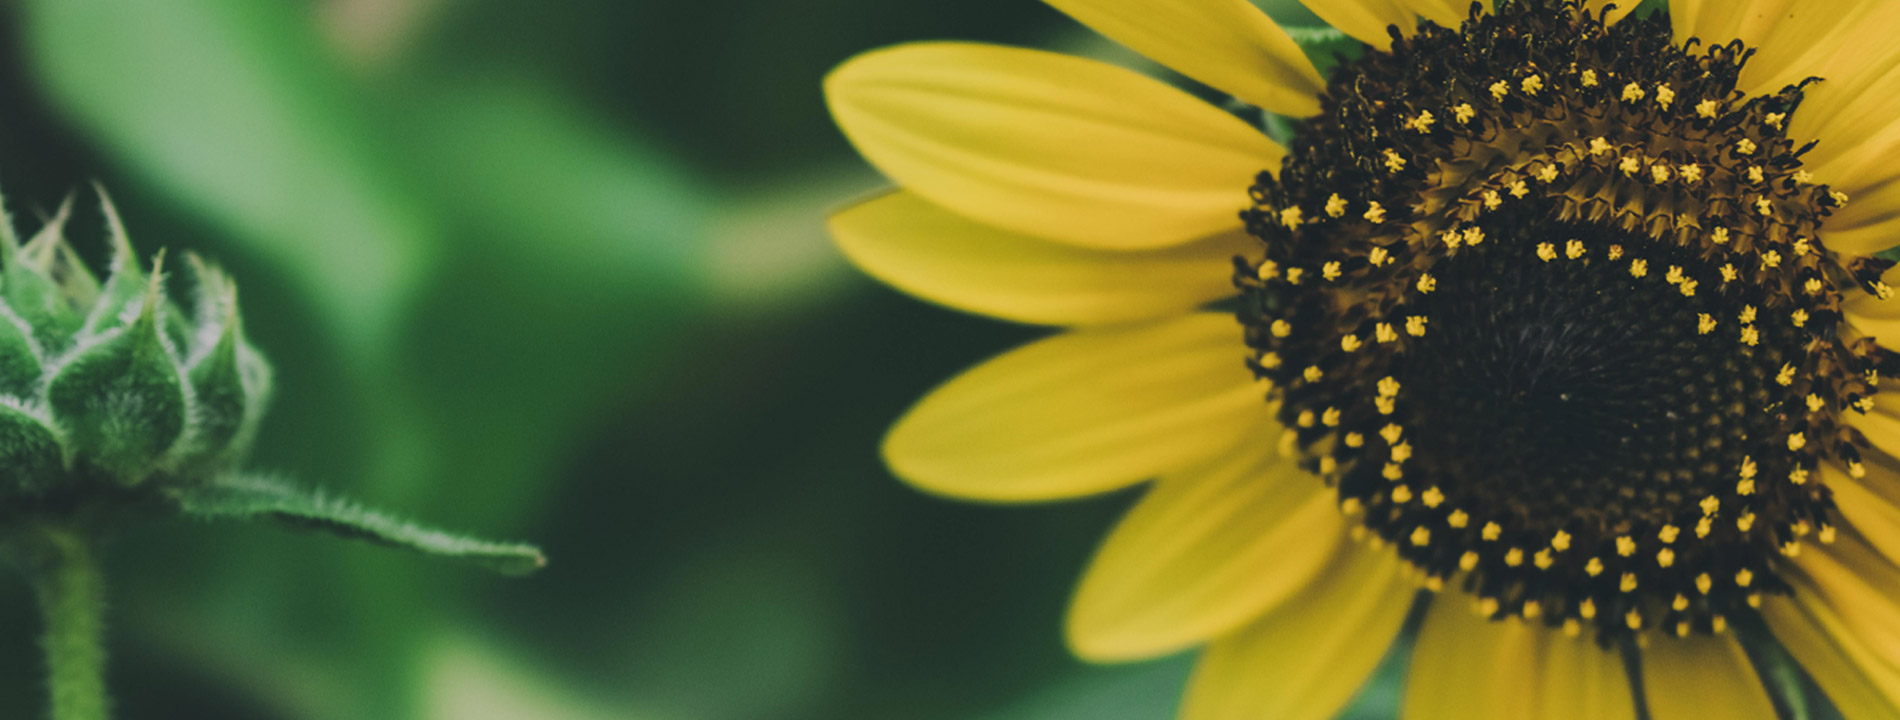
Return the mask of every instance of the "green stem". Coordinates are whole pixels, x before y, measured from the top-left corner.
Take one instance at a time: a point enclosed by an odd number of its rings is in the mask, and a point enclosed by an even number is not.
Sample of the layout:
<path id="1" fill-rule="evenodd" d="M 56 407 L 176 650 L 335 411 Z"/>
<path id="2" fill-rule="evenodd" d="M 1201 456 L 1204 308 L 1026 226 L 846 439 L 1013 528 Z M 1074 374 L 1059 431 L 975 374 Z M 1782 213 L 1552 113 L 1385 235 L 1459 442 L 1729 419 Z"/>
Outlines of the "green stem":
<path id="1" fill-rule="evenodd" d="M 42 645 L 47 659 L 51 720 L 106 720 L 110 714 L 104 679 L 106 656 L 103 640 L 104 583 L 93 538 L 71 528 L 44 528 L 34 580 L 45 623 Z"/>

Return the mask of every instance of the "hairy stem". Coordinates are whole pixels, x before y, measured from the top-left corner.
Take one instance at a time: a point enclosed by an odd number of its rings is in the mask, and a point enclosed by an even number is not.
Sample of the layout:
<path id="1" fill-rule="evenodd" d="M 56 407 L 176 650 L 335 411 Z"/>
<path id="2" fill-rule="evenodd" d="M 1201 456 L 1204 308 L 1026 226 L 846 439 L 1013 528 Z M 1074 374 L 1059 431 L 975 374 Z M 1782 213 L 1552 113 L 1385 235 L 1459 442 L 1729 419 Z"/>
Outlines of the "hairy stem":
<path id="1" fill-rule="evenodd" d="M 103 639 L 104 584 L 94 539 L 83 532 L 68 528 L 47 527 L 41 532 L 31 573 L 44 619 L 43 649 L 47 660 L 51 720 L 106 720 L 110 714 L 104 679 L 106 655 Z"/>

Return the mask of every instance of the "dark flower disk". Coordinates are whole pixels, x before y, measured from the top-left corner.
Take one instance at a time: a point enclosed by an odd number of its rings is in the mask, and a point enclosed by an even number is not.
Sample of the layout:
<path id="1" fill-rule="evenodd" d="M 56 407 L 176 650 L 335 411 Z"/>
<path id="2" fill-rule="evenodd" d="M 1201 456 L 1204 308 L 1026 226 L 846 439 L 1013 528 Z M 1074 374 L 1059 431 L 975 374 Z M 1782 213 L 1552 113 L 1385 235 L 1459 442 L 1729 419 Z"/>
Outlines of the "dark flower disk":
<path id="1" fill-rule="evenodd" d="M 1676 47 L 1666 16 L 1606 23 L 1553 2 L 1516 2 L 1473 14 L 1461 30 L 1429 25 L 1333 72 L 1318 115 L 1301 126 L 1279 175 L 1260 173 L 1246 221 L 1265 255 L 1236 262 L 1248 342 L 1304 464 L 1336 485 L 1345 509 L 1438 584 L 1460 572 L 1486 613 L 1540 619 L 1574 634 L 1593 623 L 1603 639 L 1657 625 L 1677 634 L 1716 632 L 1763 593 L 1786 591 L 1776 567 L 1811 537 L 1831 542 L 1836 526 L 1819 465 L 1834 458 L 1859 474 L 1862 439 L 1841 417 L 1872 408 L 1878 374 L 1893 368 L 1893 354 L 1841 328 L 1843 294 L 1857 288 L 1887 297 L 1879 276 L 1892 263 L 1838 256 L 1817 237 L 1820 223 L 1848 198 L 1811 179 L 1785 129 L 1803 99 L 1803 85 L 1749 99 L 1735 88 L 1752 51 L 1740 44 Z"/>

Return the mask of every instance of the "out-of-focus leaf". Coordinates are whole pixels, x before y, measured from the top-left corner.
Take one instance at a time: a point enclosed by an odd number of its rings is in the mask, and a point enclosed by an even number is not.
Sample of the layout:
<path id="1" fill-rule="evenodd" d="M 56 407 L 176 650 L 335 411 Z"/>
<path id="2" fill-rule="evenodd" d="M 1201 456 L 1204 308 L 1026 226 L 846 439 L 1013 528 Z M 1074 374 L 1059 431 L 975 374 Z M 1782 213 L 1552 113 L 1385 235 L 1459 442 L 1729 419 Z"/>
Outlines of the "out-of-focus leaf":
<path id="1" fill-rule="evenodd" d="M 644 706 L 694 720 L 751 720 L 755 718 L 806 716 L 822 698 L 822 692 L 838 683 L 845 648 L 839 640 L 854 629 L 840 609 L 837 591 L 819 580 L 831 560 L 806 548 L 804 538 L 783 537 L 773 546 L 699 548 L 687 565 L 654 579 L 665 587 L 650 603 L 630 598 L 624 605 L 634 615 L 615 652 L 598 657 L 618 668 L 614 681 Z M 747 678 L 744 683 L 729 682 L 734 677 Z"/>
<path id="2" fill-rule="evenodd" d="M 1365 46 L 1357 40 L 1334 28 L 1322 26 L 1318 27 L 1287 27 L 1287 31 L 1324 77 L 1337 65 L 1359 58 L 1363 54 Z"/>
<path id="3" fill-rule="evenodd" d="M 386 343 L 434 249 L 433 232 L 398 186 L 390 182 L 385 158 L 356 116 L 363 106 L 320 43 L 300 4 L 235 0 L 47 0 L 24 3 L 30 52 L 44 85 L 75 120 L 131 169 L 224 228 L 253 251 L 290 272 L 327 315 L 331 328 L 359 361 L 373 357 Z"/>
<path id="4" fill-rule="evenodd" d="M 711 254 L 708 263 L 711 296 L 721 308 L 743 315 L 785 314 L 810 308 L 864 282 L 862 273 L 851 267 L 833 244 L 827 224 L 827 215 L 872 192 L 888 192 L 889 183 L 870 169 L 853 165 L 847 168 L 819 169 L 726 199 L 705 239 Z"/>
<path id="5" fill-rule="evenodd" d="M 571 98 L 550 90 L 549 84 L 506 72 L 446 72 L 408 79 L 387 91 L 388 113 L 398 137 L 411 183 L 459 228 L 481 228 L 484 232 L 468 239 L 456 233 L 456 253 L 476 252 L 525 276 L 551 281 L 546 292 L 584 297 L 626 295 L 631 288 L 651 293 L 655 283 L 680 287 L 697 284 L 706 250 L 692 240 L 702 234 L 712 202 L 703 188 L 690 181 L 684 168 L 658 147 L 593 115 Z"/>
<path id="6" fill-rule="evenodd" d="M 279 479 L 261 476 L 235 475 L 220 478 L 208 485 L 179 488 L 169 493 L 185 513 L 198 518 L 272 521 L 299 529 L 316 530 L 347 538 L 474 563 L 504 574 L 515 575 L 529 574 L 545 566 L 546 559 L 538 548 L 524 544 L 487 541 L 428 528 L 320 492 L 303 489 Z"/>
<path id="7" fill-rule="evenodd" d="M 456 243 L 435 284 L 424 293 L 404 334 L 405 385 L 416 391 L 444 446 L 438 477 L 452 478 L 458 492 L 430 501 L 483 528 L 532 519 L 545 483 L 588 419 L 651 377 L 652 362 L 669 348 L 708 294 L 709 247 L 701 240 L 714 206 L 705 190 L 662 150 L 623 130 L 612 129 L 578 103 L 526 78 L 453 68 L 406 77 L 384 92 L 391 129 L 402 138 L 410 182 L 439 212 Z M 432 492 L 425 484 L 413 486 L 407 500 Z"/>
<path id="8" fill-rule="evenodd" d="M 673 717 L 648 711 L 606 708 L 603 703 L 582 698 L 573 690 L 546 676 L 523 659 L 515 658 L 471 638 L 447 634 L 426 660 L 424 715 L 428 720 L 519 720 L 530 717 L 539 720 L 669 720 Z"/>
<path id="9" fill-rule="evenodd" d="M 1039 694 L 1012 708 L 986 716 L 983 720 L 1162 720 L 1173 717 L 1194 660 L 1192 653 L 1131 666 L 1092 668 L 1064 683 L 1054 684 Z"/>

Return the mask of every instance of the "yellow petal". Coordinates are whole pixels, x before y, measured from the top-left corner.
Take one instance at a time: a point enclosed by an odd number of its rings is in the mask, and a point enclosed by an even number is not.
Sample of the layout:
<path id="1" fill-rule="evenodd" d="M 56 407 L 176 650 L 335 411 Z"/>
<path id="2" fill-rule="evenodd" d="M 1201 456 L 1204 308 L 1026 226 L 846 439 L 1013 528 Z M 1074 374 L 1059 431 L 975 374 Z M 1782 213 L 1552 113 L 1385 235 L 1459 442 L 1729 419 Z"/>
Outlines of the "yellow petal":
<path id="1" fill-rule="evenodd" d="M 1102 251 L 1046 241 L 983 225 L 936 207 L 909 191 L 898 191 L 851 207 L 830 218 L 831 235 L 845 255 L 863 271 L 907 293 L 955 308 L 1021 322 L 1052 324 L 1104 324 L 1183 314 L 1202 304 L 1234 295 L 1232 258 L 1253 250 L 1253 240 L 1240 229 L 1173 248 L 1144 251 Z"/>
<path id="2" fill-rule="evenodd" d="M 1074 598 L 1067 620 L 1067 637 L 1077 656 L 1096 661 L 1113 662 L 1165 655 L 1230 631 L 1299 592 L 1324 567 L 1346 535 L 1332 492 L 1316 477 L 1301 471 L 1291 459 L 1278 457 L 1271 431 L 1262 430 L 1259 438 L 1206 467 L 1162 480 L 1122 520 L 1098 551 Z"/>
<path id="3" fill-rule="evenodd" d="M 1676 38 L 1680 42 L 1693 37 L 1700 38 L 1704 47 L 1722 44 L 1738 38 L 1751 47 L 1758 48 L 1780 19 L 1792 12 L 1796 0 L 1670 0 L 1670 16 Z M 1812 3 L 1818 6 L 1830 5 L 1834 3 Z"/>
<path id="4" fill-rule="evenodd" d="M 1900 717 L 1894 710 L 1900 707 L 1900 569 L 1851 534 L 1845 534 L 1834 544 L 1821 546 L 1797 559 L 1798 570 L 1787 577 L 1794 587 L 1792 606 L 1785 600 L 1765 609 L 1770 627 L 1848 717 Z"/>
<path id="5" fill-rule="evenodd" d="M 1299 46 L 1276 24 L 1247 0 L 1172 0 L 1163 3 L 1150 0 L 1044 0 L 1051 5 L 1107 37 L 1177 71 L 1252 104 L 1286 115 L 1301 117 L 1318 113 L 1317 95 L 1326 84 Z"/>
<path id="6" fill-rule="evenodd" d="M 1891 91 L 1897 81 L 1890 75 L 1900 61 L 1900 49 L 1882 41 L 1900 15 L 1900 7 L 1892 3 L 1794 2 L 1776 0 L 1754 2 L 1741 23 L 1743 40 L 1758 51 L 1745 67 L 1740 89 L 1751 94 L 1771 93 L 1814 76 L 1823 80 L 1805 90 L 1805 99 L 1791 120 L 1790 135 L 1800 141 L 1813 138 L 1821 143 L 1802 157 L 1804 167 L 1822 179 L 1849 191 L 1865 187 L 1850 172 L 1863 166 L 1868 145 L 1892 142 L 1880 132 L 1894 123 L 1891 117 L 1878 111 L 1892 107 L 1886 98 L 1869 97 L 1870 93 Z"/>
<path id="7" fill-rule="evenodd" d="M 1804 553 L 1797 561 L 1801 574 L 1811 581 L 1818 596 L 1833 608 L 1845 627 L 1867 642 L 1886 661 L 1900 668 L 1900 569 L 1868 543 L 1852 533 L 1846 533 L 1831 544 L 1820 545 L 1811 553 Z"/>
<path id="8" fill-rule="evenodd" d="M 1757 52 L 1745 67 L 1738 88 L 1750 95 L 1771 93 L 1814 76 L 1824 80 L 1807 88 L 1802 106 L 1791 118 L 1789 133 L 1798 145 L 1814 139 L 1820 143 L 1802 158 L 1804 168 L 1853 199 L 1828 220 L 1824 240 L 1833 250 L 1867 255 L 1890 247 L 1900 226 L 1900 170 L 1884 160 L 1900 147 L 1900 45 L 1889 42 L 1890 29 L 1900 23 L 1900 4 L 1885 2 L 1762 0 L 1673 0 L 1671 14 L 1679 40 L 1698 35 L 1707 46 L 1738 38 Z"/>
<path id="9" fill-rule="evenodd" d="M 922 43 L 861 54 L 834 70 L 824 82 L 834 119 L 867 160 L 900 185 L 953 212 L 1003 229 L 1082 246 L 1109 249 L 1145 249 L 1176 245 L 1234 228 L 1238 212 L 1250 206 L 1248 191 L 1258 173 L 1278 168 L 1284 149 L 1241 120 L 1154 79 L 1104 63 L 1040 51 L 965 43 Z"/>
<path id="10" fill-rule="evenodd" d="M 1865 414 L 1857 412 L 1846 412 L 1843 416 L 1847 424 L 1861 431 L 1876 448 L 1889 455 L 1900 456 L 1900 414 L 1900 408 L 1892 408 L 1877 403 L 1873 410 Z M 1869 457 L 1867 465 L 1881 464 Z M 1884 393 L 1877 399 L 1892 399 Z"/>
<path id="11" fill-rule="evenodd" d="M 1378 49 L 1388 49 L 1391 41 L 1387 26 L 1396 25 L 1408 35 L 1416 28 L 1417 17 L 1410 4 L 1411 0 L 1301 0 L 1302 4 L 1328 24 L 1346 34 Z"/>
<path id="12" fill-rule="evenodd" d="M 1783 12 L 1789 18 L 1772 26 L 1760 53 L 1748 65 L 1743 77 L 1747 90 L 1770 92 L 1809 77 L 1824 79 L 1806 90 L 1801 108 L 1792 117 L 1789 132 L 1798 144 L 1814 139 L 1819 143 L 1802 158 L 1803 166 L 1820 180 L 1849 195 L 1852 200 L 1827 221 L 1825 240 L 1833 250 L 1864 254 L 1874 253 L 1896 243 L 1893 233 L 1900 225 L 1900 170 L 1884 160 L 1900 148 L 1900 47 L 1888 41 L 1891 28 L 1900 25 L 1900 3 L 1815 3 L 1792 5 Z"/>
<path id="13" fill-rule="evenodd" d="M 1861 290 L 1855 290 L 1847 295 L 1842 307 L 1844 319 L 1849 327 L 1860 334 L 1872 337 L 1885 346 L 1900 346 L 1900 299 L 1882 300 Z M 1882 280 L 1890 284 L 1900 283 L 1900 268 L 1894 268 L 1884 274 Z M 1832 243 L 1831 237 L 1826 241 Z"/>
<path id="14" fill-rule="evenodd" d="M 1379 663 L 1404 622 L 1416 594 L 1412 584 L 1403 579 L 1395 554 L 1348 543 L 1317 581 L 1255 623 L 1211 645 L 1198 664 L 1188 686 L 1180 715 L 1181 720 L 1328 720 L 1350 700 Z"/>
<path id="15" fill-rule="evenodd" d="M 895 473 L 926 491 L 980 500 L 1029 501 L 1072 497 L 1110 490 L 1208 461 L 1254 432 L 1269 414 L 1263 391 L 1243 365 L 1242 331 L 1230 314 L 1204 313 L 1138 325 L 1071 331 L 1015 349 L 963 373 L 925 397 L 900 420 L 884 441 L 884 457 Z"/>
<path id="16" fill-rule="evenodd" d="M 1900 243 L 1900 178 L 1893 178 L 1874 188 L 1857 188 L 1858 192 L 1847 191 L 1854 199 L 1836 217 L 1828 220 L 1822 239 L 1829 249 L 1853 255 L 1871 255 L 1891 248 Z"/>
<path id="17" fill-rule="evenodd" d="M 1598 647 L 1591 638 L 1571 638 L 1543 625 L 1529 625 L 1516 617 L 1493 622 L 1477 615 L 1470 607 L 1471 597 L 1455 594 L 1436 598 L 1421 630 L 1411 662 L 1402 717 L 1411 720 L 1465 720 L 1471 718 L 1538 718 L 1542 720 L 1633 719 L 1635 707 L 1621 658 Z"/>
<path id="18" fill-rule="evenodd" d="M 1900 344 L 1900 300 L 1883 300 L 1862 291 L 1856 291 L 1847 296 L 1843 307 L 1845 319 L 1862 333 L 1877 336 Z M 1900 282 L 1900 268 L 1888 270 L 1881 278 L 1891 284 Z"/>
<path id="19" fill-rule="evenodd" d="M 1699 635 L 1686 638 L 1655 637 L 1643 651 L 1642 670 L 1651 717 L 1655 720 L 1704 720 L 1711 717 L 1729 720 L 1773 720 L 1777 717 L 1772 702 L 1742 647 L 1729 635 L 1712 637 Z"/>
<path id="20" fill-rule="evenodd" d="M 1492 622 L 1477 616 L 1469 606 L 1469 598 L 1456 593 L 1435 598 L 1417 638 L 1406 683 L 1401 716 L 1407 720 L 1455 720 L 1467 718 L 1528 718 L 1537 715 L 1540 657 L 1539 636 L 1548 632 L 1515 619 Z"/>
<path id="21" fill-rule="evenodd" d="M 1540 711 L 1535 717 L 1548 720 L 1596 720 L 1635 720 L 1635 708 L 1624 663 L 1619 654 L 1599 648 L 1591 638 L 1569 638 L 1547 627 L 1533 629 L 1540 632 L 1544 648 L 1541 684 Z"/>
<path id="22" fill-rule="evenodd" d="M 1789 579 L 1795 586 L 1794 596 L 1767 595 L 1763 609 L 1763 616 L 1773 634 L 1808 673 L 1845 718 L 1883 718 L 1900 717 L 1900 669 L 1876 659 L 1864 640 L 1847 631 L 1834 611 L 1819 598 L 1809 581 L 1799 577 Z"/>
<path id="23" fill-rule="evenodd" d="M 1868 458 L 1865 477 L 1855 479 L 1829 462 L 1821 466 L 1823 480 L 1834 495 L 1836 505 L 1844 518 L 1870 545 L 1895 562 L 1900 562 L 1900 477 L 1885 459 Z"/>
<path id="24" fill-rule="evenodd" d="M 1679 45 L 1697 34 L 1697 28 L 1702 20 L 1701 16 L 1702 6 L 1715 3 L 1732 4 L 1734 0 L 1668 0 L 1669 14 L 1675 39 Z"/>
<path id="25" fill-rule="evenodd" d="M 1881 300 L 1867 293 L 1856 290 L 1849 295 L 1843 305 L 1843 318 L 1850 327 L 1858 333 L 1872 337 L 1888 346 L 1900 346 L 1900 300 Z M 1883 280 L 1890 283 L 1900 282 L 1900 267 L 1883 275 Z M 1832 243 L 1831 236 L 1826 242 Z"/>

